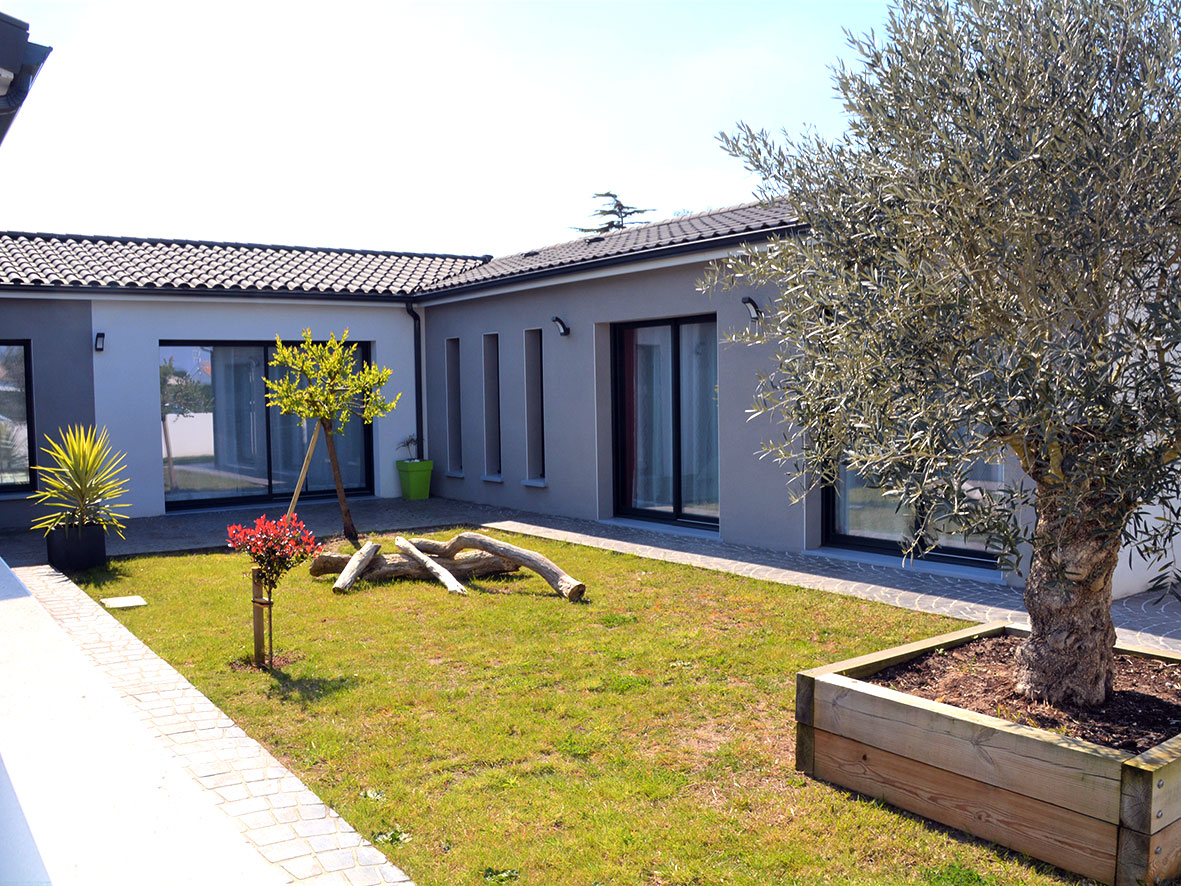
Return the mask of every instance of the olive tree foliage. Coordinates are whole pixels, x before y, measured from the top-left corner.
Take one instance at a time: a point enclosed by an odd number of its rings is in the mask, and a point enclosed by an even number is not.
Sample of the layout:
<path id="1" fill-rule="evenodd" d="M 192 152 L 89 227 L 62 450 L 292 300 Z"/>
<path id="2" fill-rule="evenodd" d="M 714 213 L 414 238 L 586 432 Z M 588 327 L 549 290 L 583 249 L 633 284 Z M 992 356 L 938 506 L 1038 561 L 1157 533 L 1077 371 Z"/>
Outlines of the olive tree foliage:
<path id="1" fill-rule="evenodd" d="M 286 345 L 277 335 L 274 356 L 269 365 L 287 371 L 282 377 L 265 380 L 268 405 L 278 406 L 283 413 L 318 422 L 324 433 L 345 536 L 356 546 L 359 539 L 348 505 L 336 451 L 334 435 L 342 432 L 354 416 L 368 424 L 396 408 L 400 393 L 391 400 L 384 399 L 382 389 L 392 373 L 388 369 L 357 361 L 355 344 L 345 344 L 349 334 L 346 328 L 339 340 L 331 333 L 328 342 L 313 342 L 310 329 L 304 329 L 302 344 Z"/>
<path id="2" fill-rule="evenodd" d="M 758 382 L 756 410 L 783 419 L 789 432 L 768 449 L 813 484 L 834 482 L 841 461 L 919 515 L 909 551 L 921 553 L 936 530 L 950 527 L 988 537 L 1006 566 L 1023 570 L 1033 635 L 1018 654 L 1018 687 L 1032 698 L 1100 704 L 1111 690 L 1111 579 L 1122 545 L 1155 563 L 1159 586 L 1176 578 L 1171 553 L 1181 514 L 1181 1 L 1166 0 L 917 0 L 892 7 L 883 36 L 848 36 L 858 61 L 834 67 L 834 83 L 848 115 L 847 133 L 831 141 L 813 134 L 780 140 L 744 125 L 721 142 L 762 179 L 761 197 L 793 206 L 808 233 L 747 252 L 717 268 L 707 285 L 772 284 L 780 292 L 749 339 L 774 346 L 773 368 Z M 1020 464 L 997 490 L 973 483 L 968 474 L 979 460 Z"/>

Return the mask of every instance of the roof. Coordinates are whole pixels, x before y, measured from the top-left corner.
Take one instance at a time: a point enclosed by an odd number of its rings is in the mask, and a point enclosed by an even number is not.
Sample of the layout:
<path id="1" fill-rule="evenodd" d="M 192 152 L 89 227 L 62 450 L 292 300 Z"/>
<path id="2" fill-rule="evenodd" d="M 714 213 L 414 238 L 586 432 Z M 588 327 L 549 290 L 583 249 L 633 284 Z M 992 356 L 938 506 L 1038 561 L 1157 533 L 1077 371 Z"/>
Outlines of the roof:
<path id="1" fill-rule="evenodd" d="M 195 241 L 23 233 L 0 233 L 0 288 L 177 290 L 280 295 L 405 296 L 436 280 L 477 266 L 491 257 L 406 253 Z"/>
<path id="2" fill-rule="evenodd" d="M 107 290 L 379 299 L 440 295 L 625 262 L 644 260 L 668 254 L 713 249 L 800 228 L 799 220 L 782 205 L 753 203 L 688 215 L 502 257 L 409 253 L 198 241 L 10 232 L 0 234 L 0 289 Z"/>
<path id="3" fill-rule="evenodd" d="M 631 227 L 599 236 L 586 237 L 551 246 L 497 258 L 436 281 L 423 289 L 426 295 L 509 282 L 515 278 L 543 276 L 574 271 L 576 266 L 597 266 L 653 257 L 651 254 L 716 248 L 735 242 L 789 231 L 801 227 L 797 216 L 783 204 L 751 203 L 676 217 L 667 220 Z"/>

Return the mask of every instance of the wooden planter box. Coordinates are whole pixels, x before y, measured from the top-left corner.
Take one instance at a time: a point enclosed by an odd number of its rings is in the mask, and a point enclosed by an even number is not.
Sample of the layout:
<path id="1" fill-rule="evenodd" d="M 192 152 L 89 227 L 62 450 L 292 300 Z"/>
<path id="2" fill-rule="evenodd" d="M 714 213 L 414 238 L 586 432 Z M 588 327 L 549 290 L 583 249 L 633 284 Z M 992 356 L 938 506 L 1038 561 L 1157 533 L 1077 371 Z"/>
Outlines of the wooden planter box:
<path id="1" fill-rule="evenodd" d="M 1157 883 L 1181 873 L 1181 735 L 1173 738 L 1138 756 L 898 692 L 857 679 L 934 649 L 957 646 L 978 637 L 1008 634 L 1027 637 L 1028 631 L 998 623 L 968 629 L 797 674 L 797 768 L 810 776 L 844 787 L 1101 882 L 1121 886 Z M 1117 652 L 1178 662 L 1181 656 L 1117 644 Z"/>

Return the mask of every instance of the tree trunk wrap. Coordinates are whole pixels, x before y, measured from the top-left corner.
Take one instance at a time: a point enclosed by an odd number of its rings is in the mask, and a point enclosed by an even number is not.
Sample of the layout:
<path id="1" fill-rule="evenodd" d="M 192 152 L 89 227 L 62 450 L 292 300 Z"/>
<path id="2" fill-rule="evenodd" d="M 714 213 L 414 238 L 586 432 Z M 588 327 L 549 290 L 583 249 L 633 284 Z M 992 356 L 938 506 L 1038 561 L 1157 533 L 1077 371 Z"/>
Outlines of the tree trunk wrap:
<path id="1" fill-rule="evenodd" d="M 1123 526 L 1120 516 L 1107 509 L 1086 510 L 1081 513 L 1061 513 L 1054 505 L 1053 496 L 1039 493 L 1039 522 L 1033 538 L 1033 554 L 1023 596 L 1033 632 L 1017 653 L 1017 690 L 1030 698 L 1055 704 L 1070 703 L 1092 706 L 1104 703 L 1112 690 L 1115 631 L 1111 616 L 1112 577 L 1117 564 L 1120 547 L 1120 532 L 1110 528 Z"/>
<path id="2" fill-rule="evenodd" d="M 352 519 L 351 514 L 344 491 L 342 478 L 338 462 L 333 433 L 333 428 L 330 422 L 322 421 L 323 428 L 327 450 L 329 455 L 336 493 L 342 517 L 343 534 L 355 547 L 359 547 L 359 537 Z"/>

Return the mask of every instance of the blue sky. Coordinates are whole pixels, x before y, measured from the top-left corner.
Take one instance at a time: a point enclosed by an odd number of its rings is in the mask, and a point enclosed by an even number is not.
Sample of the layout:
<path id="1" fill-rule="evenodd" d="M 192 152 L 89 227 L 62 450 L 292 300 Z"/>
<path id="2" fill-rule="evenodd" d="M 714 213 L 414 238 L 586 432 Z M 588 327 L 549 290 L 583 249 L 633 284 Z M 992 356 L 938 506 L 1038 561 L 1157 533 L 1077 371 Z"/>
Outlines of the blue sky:
<path id="1" fill-rule="evenodd" d="M 881 29 L 887 3 L 852 0 L 756 2 L 501 2 L 171 3 L 0 0 L 0 10 L 30 23 L 31 38 L 55 48 L 1 149 L 7 177 L 0 229 L 168 237 L 433 252 L 503 254 L 570 239 L 598 205 L 590 195 L 611 188 L 630 204 L 655 209 L 651 219 L 749 201 L 756 182 L 717 146 L 715 134 L 742 119 L 758 127 L 797 133 L 809 125 L 830 136 L 844 127 L 827 66 L 848 52 L 841 29 Z"/>

